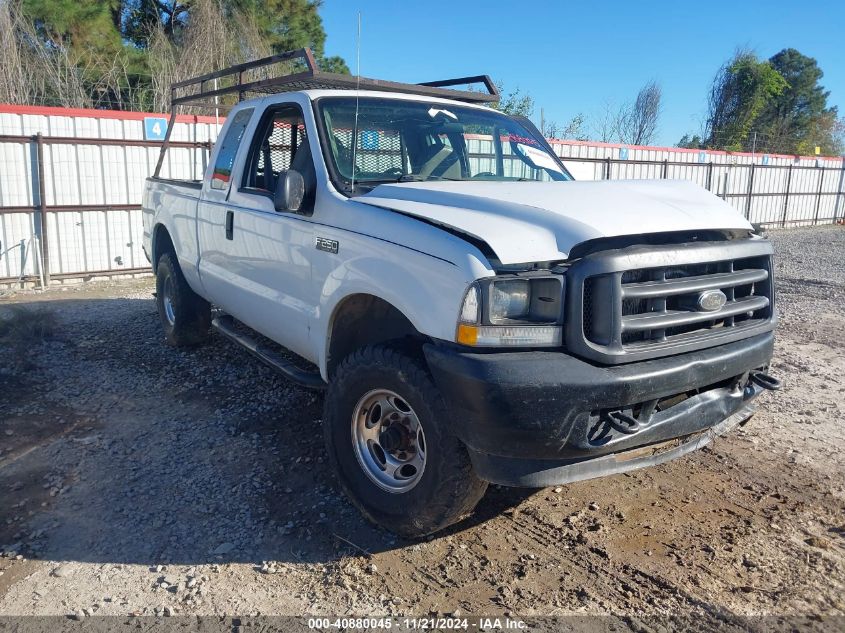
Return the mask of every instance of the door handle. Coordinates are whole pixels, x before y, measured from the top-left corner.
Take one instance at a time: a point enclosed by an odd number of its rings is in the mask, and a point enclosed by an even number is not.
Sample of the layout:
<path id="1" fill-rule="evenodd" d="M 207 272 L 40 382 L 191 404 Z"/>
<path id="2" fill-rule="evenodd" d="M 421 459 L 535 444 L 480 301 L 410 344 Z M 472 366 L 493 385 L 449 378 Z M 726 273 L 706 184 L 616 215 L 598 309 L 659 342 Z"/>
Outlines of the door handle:
<path id="1" fill-rule="evenodd" d="M 234 214 L 232 210 L 227 210 L 226 213 L 225 227 L 226 239 L 233 240 L 233 228 Z"/>

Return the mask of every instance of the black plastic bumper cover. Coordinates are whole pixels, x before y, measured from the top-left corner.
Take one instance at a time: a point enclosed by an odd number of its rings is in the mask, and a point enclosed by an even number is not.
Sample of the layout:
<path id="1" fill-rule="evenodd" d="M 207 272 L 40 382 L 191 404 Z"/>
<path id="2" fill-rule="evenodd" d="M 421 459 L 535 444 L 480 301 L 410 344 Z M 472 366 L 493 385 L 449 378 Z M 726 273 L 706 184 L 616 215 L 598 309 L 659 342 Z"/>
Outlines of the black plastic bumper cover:
<path id="1" fill-rule="evenodd" d="M 597 366 L 561 352 L 545 351 L 478 353 L 428 343 L 424 348 L 429 367 L 451 411 L 455 432 L 467 446 L 480 477 L 507 485 L 549 485 L 587 478 L 575 472 L 594 472 L 588 478 L 611 473 L 593 469 L 561 468 L 606 456 L 617 456 L 606 463 L 620 464 L 619 456 L 632 450 L 702 433 L 732 419 L 735 424 L 752 414 L 748 403 L 764 389 L 747 379 L 747 372 L 769 365 L 773 348 L 773 333 L 765 333 L 730 344 L 674 356 L 617 366 Z M 652 416 L 644 427 L 632 433 L 610 433 L 597 442 L 594 431 L 601 412 L 698 390 L 702 391 Z M 628 461 L 630 468 L 640 467 Z M 617 465 L 610 472 L 620 472 Z"/>

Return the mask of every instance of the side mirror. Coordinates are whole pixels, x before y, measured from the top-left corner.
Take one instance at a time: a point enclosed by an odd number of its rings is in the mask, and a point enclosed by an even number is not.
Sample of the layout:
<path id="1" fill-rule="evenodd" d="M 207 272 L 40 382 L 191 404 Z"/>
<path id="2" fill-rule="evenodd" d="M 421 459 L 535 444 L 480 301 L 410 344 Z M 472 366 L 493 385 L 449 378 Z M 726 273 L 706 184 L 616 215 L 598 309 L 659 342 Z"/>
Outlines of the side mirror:
<path id="1" fill-rule="evenodd" d="M 305 184 L 303 176 L 297 170 L 285 170 L 280 173 L 278 177 L 274 194 L 274 206 L 277 211 L 287 211 L 296 212 L 301 208 L 305 194 Z"/>

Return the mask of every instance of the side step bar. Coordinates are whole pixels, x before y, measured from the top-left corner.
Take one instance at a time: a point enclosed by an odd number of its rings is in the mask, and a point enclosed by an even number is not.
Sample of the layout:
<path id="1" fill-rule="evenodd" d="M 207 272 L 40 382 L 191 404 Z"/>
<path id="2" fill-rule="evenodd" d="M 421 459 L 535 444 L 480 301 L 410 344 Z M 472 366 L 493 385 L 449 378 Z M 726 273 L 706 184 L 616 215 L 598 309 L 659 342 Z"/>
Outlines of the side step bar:
<path id="1" fill-rule="evenodd" d="M 312 389 L 325 389 L 326 385 L 319 373 L 303 370 L 264 344 L 235 330 L 234 320 L 231 316 L 225 315 L 212 319 L 212 327 L 225 337 L 236 343 L 282 374 L 289 379 L 304 387 Z"/>

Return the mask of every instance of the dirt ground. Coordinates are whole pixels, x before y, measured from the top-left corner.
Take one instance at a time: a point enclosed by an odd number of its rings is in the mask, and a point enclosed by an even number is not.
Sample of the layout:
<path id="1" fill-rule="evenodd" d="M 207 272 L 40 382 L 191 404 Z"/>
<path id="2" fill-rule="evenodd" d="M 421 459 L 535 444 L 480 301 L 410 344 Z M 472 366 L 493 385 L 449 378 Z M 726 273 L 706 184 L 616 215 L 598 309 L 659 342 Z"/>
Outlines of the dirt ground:
<path id="1" fill-rule="evenodd" d="M 778 300 L 781 318 L 772 373 L 784 380 L 785 390 L 760 397 L 760 412 L 745 426 L 702 451 L 663 466 L 556 488 L 526 491 L 492 487 L 472 518 L 425 542 L 405 542 L 367 524 L 341 496 L 324 461 L 320 423 L 322 396 L 291 385 L 218 336 L 202 348 L 184 351 L 165 346 L 155 310 L 152 278 L 5 294 L 0 300 L 0 316 L 17 304 L 54 314 L 45 339 L 0 347 L 0 615 L 254 614 L 535 615 L 595 614 L 715 616 L 724 620 L 749 615 L 845 615 L 845 424 L 845 228 L 776 232 Z"/>

